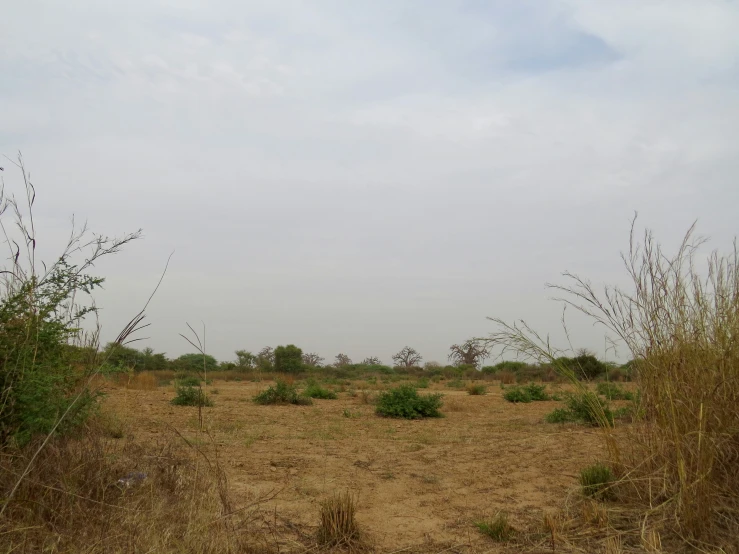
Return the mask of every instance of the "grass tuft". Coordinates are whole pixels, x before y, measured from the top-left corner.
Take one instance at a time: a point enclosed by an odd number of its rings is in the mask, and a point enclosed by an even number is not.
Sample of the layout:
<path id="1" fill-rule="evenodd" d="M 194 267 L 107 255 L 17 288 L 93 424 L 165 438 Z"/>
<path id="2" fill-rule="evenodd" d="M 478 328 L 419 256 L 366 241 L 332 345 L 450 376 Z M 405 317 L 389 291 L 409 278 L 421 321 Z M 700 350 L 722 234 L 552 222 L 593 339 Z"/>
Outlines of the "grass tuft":
<path id="1" fill-rule="evenodd" d="M 505 513 L 501 512 L 491 519 L 476 522 L 475 524 L 479 531 L 493 540 L 497 542 L 505 542 L 510 540 L 515 532 L 508 522 L 507 516 Z"/>
<path id="2" fill-rule="evenodd" d="M 602 464 L 596 464 L 583 469 L 580 474 L 580 483 L 582 487 L 582 493 L 586 496 L 604 500 L 612 500 L 616 498 L 613 490 L 614 478 L 613 474 L 610 468 Z"/>
<path id="3" fill-rule="evenodd" d="M 361 544 L 361 533 L 355 518 L 356 504 L 352 495 L 348 492 L 336 494 L 321 504 L 320 513 L 320 524 L 318 530 L 318 544 L 333 547 L 339 546 L 352 548 Z"/>

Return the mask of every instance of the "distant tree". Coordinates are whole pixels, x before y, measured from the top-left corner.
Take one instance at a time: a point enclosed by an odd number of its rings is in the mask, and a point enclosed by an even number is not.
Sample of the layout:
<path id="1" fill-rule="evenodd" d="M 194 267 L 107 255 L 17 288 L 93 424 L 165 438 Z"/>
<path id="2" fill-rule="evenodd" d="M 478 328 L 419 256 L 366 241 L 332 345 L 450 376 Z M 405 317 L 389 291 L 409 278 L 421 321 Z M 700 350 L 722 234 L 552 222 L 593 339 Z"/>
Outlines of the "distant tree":
<path id="1" fill-rule="evenodd" d="M 319 367 L 324 363 L 325 359 L 316 353 L 304 353 L 303 356 L 303 365 L 310 367 Z"/>
<path id="2" fill-rule="evenodd" d="M 303 354 L 301 349 L 294 345 L 290 344 L 286 346 L 278 346 L 274 351 L 274 364 L 275 370 L 279 372 L 294 373 L 299 372 L 302 368 L 302 358 Z"/>
<path id="3" fill-rule="evenodd" d="M 361 363 L 364 365 L 382 365 L 381 360 L 377 357 L 366 357 Z"/>
<path id="4" fill-rule="evenodd" d="M 234 352 L 237 358 L 236 365 L 237 369 L 243 370 L 247 370 L 254 369 L 256 366 L 258 357 L 250 352 L 245 350 L 238 350 Z"/>
<path id="5" fill-rule="evenodd" d="M 209 371 L 215 370 L 218 366 L 218 361 L 212 356 L 199 353 L 187 353 L 189 354 L 184 354 L 174 360 L 174 364 L 177 369 L 188 371 L 199 372 L 204 370 Z"/>
<path id="6" fill-rule="evenodd" d="M 399 366 L 402 366 L 406 368 L 417 366 L 421 363 L 422 357 L 416 350 L 407 346 L 396 354 L 392 356 L 393 361 Z"/>
<path id="7" fill-rule="evenodd" d="M 257 356 L 257 367 L 261 370 L 270 370 L 274 368 L 274 363 L 275 359 L 274 355 L 274 351 L 272 347 L 267 346 L 260 350 Z"/>
<path id="8" fill-rule="evenodd" d="M 490 356 L 490 350 L 483 341 L 473 339 L 469 339 L 461 345 L 452 345 L 450 348 L 449 361 L 458 366 L 466 365 L 478 368 L 482 365 L 482 362 Z"/>
<path id="9" fill-rule="evenodd" d="M 336 367 L 345 367 L 351 364 L 352 364 L 352 362 L 348 355 L 341 353 L 337 355 L 335 359 L 335 363 Z"/>

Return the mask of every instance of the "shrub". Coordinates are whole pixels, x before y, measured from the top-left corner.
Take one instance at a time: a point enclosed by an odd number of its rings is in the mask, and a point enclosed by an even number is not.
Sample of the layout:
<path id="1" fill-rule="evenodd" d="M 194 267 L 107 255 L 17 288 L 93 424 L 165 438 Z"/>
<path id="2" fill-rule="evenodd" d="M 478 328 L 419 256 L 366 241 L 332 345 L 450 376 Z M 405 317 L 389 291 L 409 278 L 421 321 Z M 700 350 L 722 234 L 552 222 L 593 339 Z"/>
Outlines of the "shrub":
<path id="1" fill-rule="evenodd" d="M 546 387 L 542 385 L 538 385 L 533 383 L 530 383 L 522 388 L 531 399 L 533 401 L 547 401 L 552 398 L 546 393 Z"/>
<path id="2" fill-rule="evenodd" d="M 176 378 L 175 382 L 176 386 L 189 387 L 197 387 L 201 384 L 202 380 L 198 377 L 193 375 L 183 375 Z"/>
<path id="3" fill-rule="evenodd" d="M 338 399 L 337 394 L 331 390 L 324 388 L 319 385 L 315 383 L 309 383 L 302 393 L 304 397 L 319 399 Z"/>
<path id="4" fill-rule="evenodd" d="M 402 385 L 402 386 L 392 389 L 381 394 L 378 399 L 376 413 L 381 416 L 414 419 L 428 417 L 441 417 L 439 410 L 442 404 L 442 394 L 419 395 L 415 387 L 408 385 Z"/>
<path id="5" fill-rule="evenodd" d="M 512 384 L 516 382 L 516 374 L 509 371 L 501 371 L 496 374 L 501 384 Z"/>
<path id="6" fill-rule="evenodd" d="M 358 543 L 361 538 L 359 528 L 355 518 L 356 505 L 353 497 L 348 493 L 335 495 L 321 504 L 320 515 L 320 524 L 318 530 L 318 542 L 323 545 L 330 546 L 342 546 L 350 549 Z"/>
<path id="7" fill-rule="evenodd" d="M 301 349 L 294 345 L 291 344 L 286 346 L 278 346 L 274 351 L 274 367 L 275 371 L 287 373 L 295 373 L 300 372 L 303 367 L 303 354 Z"/>
<path id="8" fill-rule="evenodd" d="M 566 404 L 566 408 L 560 408 L 555 410 L 546 417 L 546 421 L 552 423 L 577 422 L 594 426 L 613 426 L 614 416 L 607 403 L 591 391 L 579 392 L 581 393 L 568 394 L 565 399 Z"/>
<path id="9" fill-rule="evenodd" d="M 425 389 L 429 387 L 429 380 L 426 378 L 420 378 L 416 383 L 417 388 L 421 388 Z"/>
<path id="10" fill-rule="evenodd" d="M 180 356 L 171 363 L 176 368 L 185 371 L 195 372 L 206 371 L 215 371 L 218 367 L 218 361 L 212 356 L 206 354 L 196 353 L 189 353 Z"/>
<path id="11" fill-rule="evenodd" d="M 466 389 L 469 395 L 483 395 L 487 394 L 487 386 L 480 384 L 469 384 Z"/>
<path id="12" fill-rule="evenodd" d="M 599 382 L 596 387 L 597 393 L 603 396 L 608 400 L 634 400 L 634 395 L 620 386 L 616 384 L 608 382 Z"/>
<path id="13" fill-rule="evenodd" d="M 516 386 L 516 387 L 507 388 L 504 392 L 503 396 L 505 400 L 509 402 L 516 403 L 528 403 L 532 401 L 531 397 L 526 390 Z"/>
<path id="14" fill-rule="evenodd" d="M 499 513 L 494 519 L 479 521 L 475 523 L 480 532 L 497 542 L 504 542 L 510 540 L 515 530 L 509 525 L 506 513 Z"/>
<path id="15" fill-rule="evenodd" d="M 252 400 L 256 403 L 262 405 L 284 404 L 307 405 L 312 404 L 312 400 L 304 396 L 299 396 L 296 387 L 282 380 L 278 380 L 274 386 L 272 386 L 256 395 Z"/>
<path id="16" fill-rule="evenodd" d="M 580 474 L 580 483 L 582 487 L 582 491 L 585 496 L 606 500 L 611 500 L 615 498 L 613 487 L 614 477 L 609 467 L 601 464 L 596 464 L 582 470 Z"/>
<path id="17" fill-rule="evenodd" d="M 195 406 L 206 407 L 213 406 L 213 402 L 199 386 L 178 386 L 176 389 L 176 396 L 171 400 L 171 404 L 181 406 Z"/>
<path id="18" fill-rule="evenodd" d="M 452 388 L 460 389 L 464 387 L 464 383 L 459 379 L 455 379 L 448 382 L 447 383 L 447 387 Z"/>

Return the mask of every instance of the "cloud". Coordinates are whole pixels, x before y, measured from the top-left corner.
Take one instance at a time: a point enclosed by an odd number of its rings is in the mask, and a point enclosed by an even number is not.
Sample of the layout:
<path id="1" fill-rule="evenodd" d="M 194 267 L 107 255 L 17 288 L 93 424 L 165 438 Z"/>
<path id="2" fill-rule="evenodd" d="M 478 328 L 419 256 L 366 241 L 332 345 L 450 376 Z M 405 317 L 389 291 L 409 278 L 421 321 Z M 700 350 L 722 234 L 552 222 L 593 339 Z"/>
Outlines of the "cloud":
<path id="1" fill-rule="evenodd" d="M 107 234 L 144 226 L 147 239 L 101 267 L 111 277 L 100 300 L 105 328 L 113 336 L 137 299 L 144 299 L 171 248 L 177 249 L 169 276 L 152 307 L 152 346 L 174 354 L 187 349 L 176 336 L 187 319 L 208 322 L 214 355 L 227 359 L 234 350 L 292 341 L 329 358 L 342 349 L 356 358 L 377 354 L 386 359 L 408 341 L 430 359 L 444 359 L 447 345 L 490 330 L 484 316 L 523 317 L 547 331 L 558 325 L 559 311 L 542 286 L 567 268 L 606 282 L 621 279 L 619 259 L 634 209 L 662 236 L 676 238 L 694 220 L 722 246 L 735 232 L 738 107 L 739 8 L 728 2 L 533 1 L 373 2 L 171 2 L 162 0 L 109 3 L 78 1 L 64 3 L 37 1 L 16 4 L 0 24 L 0 152 L 23 150 L 39 189 L 39 215 L 57 234 L 73 211 Z M 601 350 L 603 332 L 580 322 L 574 328 L 582 345 Z"/>

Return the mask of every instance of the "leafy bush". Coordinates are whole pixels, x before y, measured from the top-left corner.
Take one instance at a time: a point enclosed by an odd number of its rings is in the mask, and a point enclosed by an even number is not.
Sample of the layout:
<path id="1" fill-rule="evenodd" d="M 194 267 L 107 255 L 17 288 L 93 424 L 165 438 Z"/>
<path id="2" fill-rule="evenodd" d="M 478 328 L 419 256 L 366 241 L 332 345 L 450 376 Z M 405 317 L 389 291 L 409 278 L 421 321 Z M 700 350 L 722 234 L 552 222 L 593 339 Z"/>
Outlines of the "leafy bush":
<path id="1" fill-rule="evenodd" d="M 528 403 L 532 401 L 530 394 L 524 389 L 517 386 L 516 386 L 505 389 L 503 396 L 508 402 L 517 403 Z"/>
<path id="2" fill-rule="evenodd" d="M 460 389 L 464 387 L 464 383 L 459 379 L 455 379 L 448 382 L 447 383 L 447 387 L 452 388 Z"/>
<path id="3" fill-rule="evenodd" d="M 186 354 L 183 354 L 172 362 L 173 366 L 184 371 L 199 372 L 204 370 L 209 371 L 215 371 L 218 367 L 218 361 L 212 356 L 206 354 L 196 353 L 190 353 Z"/>
<path id="4" fill-rule="evenodd" d="M 600 425 L 611 426 L 613 425 L 614 416 L 607 403 L 591 391 L 572 394 L 568 394 L 565 400 L 566 404 L 566 408 L 558 408 L 546 416 L 546 421 L 552 423 L 578 422 L 583 424 L 596 426 Z"/>
<path id="5" fill-rule="evenodd" d="M 484 534 L 496 542 L 504 542 L 509 540 L 514 533 L 514 529 L 509 525 L 506 513 L 499 513 L 494 519 L 479 521 L 475 523 L 478 529 Z"/>
<path id="6" fill-rule="evenodd" d="M 441 417 L 439 410 L 442 404 L 442 394 L 419 395 L 415 387 L 411 385 L 402 385 L 402 386 L 392 389 L 381 394 L 378 399 L 376 413 L 381 416 L 411 419 L 415 419 L 427 417 Z"/>
<path id="7" fill-rule="evenodd" d="M 274 386 L 272 386 L 256 395 L 253 399 L 254 402 L 261 405 L 280 404 L 308 405 L 312 404 L 312 400 L 305 396 L 299 396 L 297 390 L 294 386 L 282 381 L 278 380 Z"/>
<path id="8" fill-rule="evenodd" d="M 330 390 L 322 387 L 316 383 L 309 383 L 302 393 L 304 397 L 319 399 L 337 399 L 337 394 Z"/>
<path id="9" fill-rule="evenodd" d="M 274 367 L 275 371 L 289 373 L 296 373 L 301 371 L 303 367 L 303 354 L 301 349 L 294 345 L 291 344 L 286 346 L 278 346 L 274 351 Z"/>
<path id="10" fill-rule="evenodd" d="M 425 389 L 429 387 L 429 382 L 428 378 L 420 378 L 416 383 L 417 388 L 421 388 Z"/>
<path id="11" fill-rule="evenodd" d="M 487 394 L 487 386 L 480 384 L 471 384 L 467 386 L 467 391 L 469 395 L 483 395 Z"/>
<path id="12" fill-rule="evenodd" d="M 603 396 L 608 400 L 634 400 L 634 395 L 617 384 L 608 382 L 599 382 L 596 387 L 597 393 Z"/>
<path id="13" fill-rule="evenodd" d="M 585 496 L 606 500 L 611 500 L 615 498 L 613 487 L 614 477 L 609 467 L 601 464 L 596 464 L 582 470 L 580 474 L 580 483 L 582 487 L 582 491 Z"/>
<path id="14" fill-rule="evenodd" d="M 176 394 L 175 398 L 171 400 L 171 404 L 181 406 L 197 406 L 206 407 L 213 406 L 213 402 L 199 386 L 178 386 L 176 389 Z"/>
<path id="15" fill-rule="evenodd" d="M 193 375 L 182 375 L 175 378 L 175 384 L 184 387 L 197 387 L 201 384 L 202 380 L 198 377 Z"/>
<path id="16" fill-rule="evenodd" d="M 547 401 L 551 399 L 550 395 L 546 391 L 546 387 L 543 385 L 538 385 L 534 383 L 531 383 L 521 388 L 528 394 L 532 401 Z"/>

